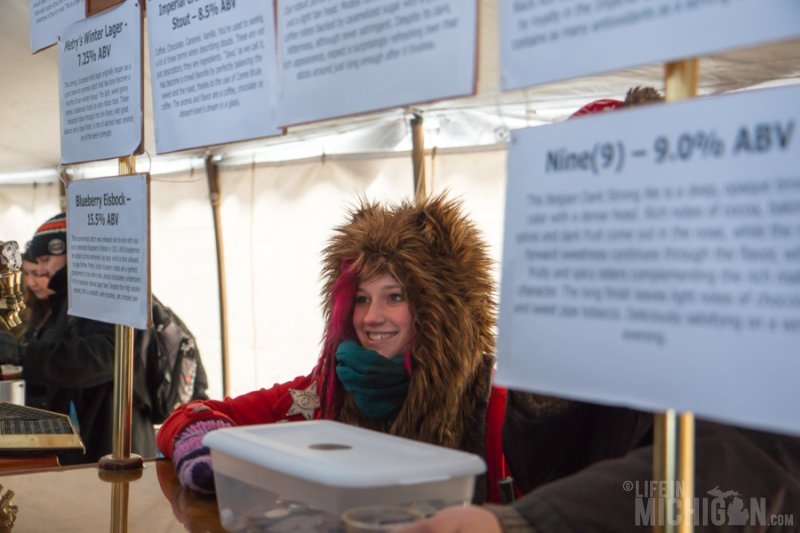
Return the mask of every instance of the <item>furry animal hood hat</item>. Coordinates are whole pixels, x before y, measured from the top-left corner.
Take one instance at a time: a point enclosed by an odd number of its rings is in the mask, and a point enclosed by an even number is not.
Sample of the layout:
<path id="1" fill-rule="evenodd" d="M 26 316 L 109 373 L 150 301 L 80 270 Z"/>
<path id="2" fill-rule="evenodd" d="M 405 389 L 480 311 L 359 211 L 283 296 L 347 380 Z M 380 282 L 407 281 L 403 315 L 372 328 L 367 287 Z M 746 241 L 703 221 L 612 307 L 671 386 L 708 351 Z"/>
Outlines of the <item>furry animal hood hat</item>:
<path id="1" fill-rule="evenodd" d="M 335 374 L 335 351 L 342 340 L 356 338 L 352 322 L 353 303 L 358 282 L 389 272 L 402 284 L 413 319 L 413 343 L 405 364 L 411 373 L 408 395 L 399 413 L 388 429 L 393 434 L 450 447 L 460 447 L 465 431 L 483 409 L 489 396 L 492 367 L 494 362 L 496 307 L 490 257 L 484 242 L 474 225 L 462 214 L 460 202 L 448 200 L 442 195 L 425 200 L 385 206 L 365 201 L 351 212 L 349 222 L 339 227 L 324 251 L 323 268 L 324 287 L 322 293 L 326 326 L 322 353 L 315 371 L 322 386 L 323 417 L 359 423 L 357 413 L 348 419 L 348 399 Z"/>
<path id="2" fill-rule="evenodd" d="M 647 87 L 637 86 L 628 90 L 624 100 L 608 99 L 601 99 L 590 102 L 577 110 L 569 117 L 570 119 L 586 115 L 615 110 L 620 108 L 648 104 L 663 102 L 664 98 L 654 87 Z"/>

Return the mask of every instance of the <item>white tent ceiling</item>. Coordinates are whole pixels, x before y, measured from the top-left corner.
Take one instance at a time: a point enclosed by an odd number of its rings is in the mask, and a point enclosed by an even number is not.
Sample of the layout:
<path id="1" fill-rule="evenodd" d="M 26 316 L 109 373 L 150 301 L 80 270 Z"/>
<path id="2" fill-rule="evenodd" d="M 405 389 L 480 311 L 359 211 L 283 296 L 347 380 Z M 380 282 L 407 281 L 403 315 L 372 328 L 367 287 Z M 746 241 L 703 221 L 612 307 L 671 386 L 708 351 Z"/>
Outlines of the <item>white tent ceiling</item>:
<path id="1" fill-rule="evenodd" d="M 480 0 L 481 20 L 477 96 L 419 106 L 426 120 L 427 147 L 466 146 L 503 142 L 508 129 L 560 120 L 582 104 L 597 98 L 622 97 L 628 88 L 635 85 L 650 85 L 662 89 L 663 67 L 656 65 L 503 93 L 498 84 L 497 0 Z M 4 0 L 0 26 L 0 100 L 4 105 L 0 142 L 0 175 L 24 181 L 35 176 L 31 171 L 57 168 L 60 155 L 57 50 L 54 46 L 35 55 L 29 53 L 28 18 L 28 0 Z M 212 152 L 225 156 L 245 154 L 249 161 L 253 150 L 280 146 L 277 159 L 289 159 L 292 153 L 305 156 L 322 153 L 365 152 L 409 149 L 410 145 L 407 123 L 409 109 L 399 109 L 292 128 L 285 137 L 213 147 Z M 730 52 L 700 59 L 700 96 L 761 86 L 800 83 L 800 40 Z M 155 154 L 148 70 L 145 66 L 145 148 L 149 155 Z M 303 150 L 291 150 L 288 144 L 303 140 Z"/>

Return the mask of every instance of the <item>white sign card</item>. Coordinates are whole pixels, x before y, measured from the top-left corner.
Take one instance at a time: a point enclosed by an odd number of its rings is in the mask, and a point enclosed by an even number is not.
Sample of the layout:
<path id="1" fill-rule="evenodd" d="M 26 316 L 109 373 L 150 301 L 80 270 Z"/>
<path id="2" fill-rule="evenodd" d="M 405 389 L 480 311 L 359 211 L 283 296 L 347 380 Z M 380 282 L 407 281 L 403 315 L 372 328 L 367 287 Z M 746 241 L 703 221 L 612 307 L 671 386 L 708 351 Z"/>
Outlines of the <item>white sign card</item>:
<path id="1" fill-rule="evenodd" d="M 503 0 L 499 1 L 501 84 L 503 90 L 508 90 L 647 64 L 670 61 L 800 36 L 800 3 L 795 0 L 746 0 L 724 1 L 672 0 L 627 0 L 623 2 L 576 0 Z"/>
<path id="2" fill-rule="evenodd" d="M 364 0 L 278 0 L 278 38 L 282 80 L 279 102 L 279 124 L 288 125 L 446 98 L 473 94 L 475 85 L 477 0 L 402 0 L 386 1 Z"/>
<path id="3" fill-rule="evenodd" d="M 128 0 L 119 6 L 69 26 L 59 44 L 59 78 L 61 123 L 61 163 L 74 163 L 128 156 L 136 151 L 142 141 L 141 40 L 141 15 L 139 2 Z"/>
<path id="4" fill-rule="evenodd" d="M 192 147 L 205 146 L 280 134 L 275 122 L 276 66 L 274 11 L 272 1 L 219 0 L 214 2 L 168 2 L 148 0 L 147 16 L 156 144 L 158 154 Z"/>
<path id="5" fill-rule="evenodd" d="M 138 329 L 146 329 L 149 316 L 149 215 L 148 176 L 141 174 L 126 176 L 75 181 L 68 184 L 66 193 L 68 230 L 67 238 L 69 291 L 69 314 L 109 323 L 131 326 Z"/>
<path id="6" fill-rule="evenodd" d="M 673 408 L 748 426 L 800 433 L 800 387 L 796 386 L 800 370 L 800 107 L 800 88 L 795 87 L 623 110 L 515 132 L 509 148 L 499 328 L 497 382 L 505 386 L 574 398 L 658 410 Z"/>
<path id="7" fill-rule="evenodd" d="M 29 8 L 29 23 L 30 45 L 31 52 L 34 53 L 58 42 L 59 36 L 63 35 L 65 29 L 71 24 L 85 17 L 85 0 L 28 0 Z"/>

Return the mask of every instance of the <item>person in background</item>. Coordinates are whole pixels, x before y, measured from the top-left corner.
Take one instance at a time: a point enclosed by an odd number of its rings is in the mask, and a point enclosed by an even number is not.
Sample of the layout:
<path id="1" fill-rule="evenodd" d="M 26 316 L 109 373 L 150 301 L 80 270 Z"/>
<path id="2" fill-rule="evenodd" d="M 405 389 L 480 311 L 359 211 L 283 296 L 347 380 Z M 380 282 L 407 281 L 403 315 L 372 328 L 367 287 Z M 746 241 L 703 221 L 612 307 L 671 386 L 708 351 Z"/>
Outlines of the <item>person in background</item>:
<path id="1" fill-rule="evenodd" d="M 22 256 L 22 276 L 23 284 L 26 295 L 26 304 L 27 308 L 32 309 L 36 307 L 38 302 L 46 301 L 48 297 L 54 294 L 55 292 L 48 288 L 49 279 L 45 273 L 40 275 L 38 270 L 38 266 L 34 258 L 30 255 L 30 242 L 28 247 Z"/>
<path id="2" fill-rule="evenodd" d="M 0 364 L 14 364 L 23 366 L 22 377 L 28 385 L 43 393 L 36 401 L 45 409 L 70 415 L 85 445 L 85 454 L 65 454 L 60 457 L 62 464 L 93 462 L 112 451 L 112 441 L 114 358 L 114 325 L 79 317 L 68 315 L 67 258 L 67 222 L 65 213 L 61 213 L 48 220 L 37 229 L 26 255 L 38 265 L 34 276 L 27 276 L 26 284 L 39 302 L 33 310 L 25 341 L 20 341 L 6 332 L 0 332 Z M 153 426 L 138 409 L 134 408 L 132 413 L 131 450 L 145 457 L 155 456 L 155 439 Z M 48 280 L 44 288 L 39 283 L 44 279 Z"/>
<path id="3" fill-rule="evenodd" d="M 518 490 L 525 496 L 508 506 L 490 505 L 446 508 L 430 518 L 401 529 L 402 533 L 512 533 L 576 531 L 625 531 L 651 527 L 654 514 L 647 515 L 647 506 L 655 502 L 647 487 L 652 487 L 653 473 L 652 414 L 638 411 L 509 390 L 502 445 Z M 719 531 L 766 530 L 768 525 L 757 516 L 736 515 L 735 511 L 748 512 L 752 497 L 767 504 L 766 522 L 775 514 L 793 518 L 795 527 L 800 516 L 800 438 L 743 429 L 699 420 L 696 427 L 694 496 L 699 500 L 694 531 Z M 574 113 L 572 117 L 663 101 L 663 97 L 654 88 L 638 87 L 628 92 L 624 101 L 607 99 L 591 102 Z M 710 502 L 728 493 L 746 503 L 742 509 L 734 499 Z M 717 508 L 717 515 L 709 518 L 709 507 Z M 637 504 L 642 511 L 637 519 Z"/>
<path id="4" fill-rule="evenodd" d="M 349 222 L 337 228 L 324 251 L 323 264 L 325 325 L 322 352 L 314 369 L 306 376 L 222 401 L 189 402 L 178 409 L 160 428 L 157 444 L 164 455 L 173 459 L 182 486 L 211 493 L 214 489 L 212 467 L 208 448 L 202 445 L 202 437 L 211 430 L 229 426 L 315 419 L 334 420 L 391 434 L 474 453 L 486 459 L 489 474 L 476 480 L 475 501 L 499 501 L 498 480 L 506 475 L 499 441 L 505 405 L 505 390 L 493 388 L 495 305 L 491 261 L 479 232 L 461 212 L 460 204 L 441 195 L 424 201 L 385 206 L 364 201 L 350 213 Z"/>
<path id="5" fill-rule="evenodd" d="M 574 474 L 542 485 L 509 506 L 449 507 L 430 518 L 401 529 L 401 533 L 517 533 L 651 530 L 654 525 L 656 500 L 662 485 L 653 483 L 653 446 L 649 444 L 635 449 L 621 457 L 597 462 Z M 705 421 L 697 421 L 695 439 L 694 515 L 690 516 L 686 510 L 678 509 L 680 519 L 693 521 L 696 532 L 731 532 L 776 530 L 794 531 L 800 518 L 800 438 L 739 428 Z M 683 485 L 677 490 L 688 490 Z"/>
<path id="6" fill-rule="evenodd" d="M 27 339 L 28 332 L 40 326 L 49 316 L 48 298 L 55 293 L 48 287 L 49 279 L 46 274 L 40 275 L 36 261 L 30 254 L 30 241 L 22 255 L 22 280 L 24 299 L 26 307 L 21 316 L 23 323 L 15 332 L 17 339 L 23 342 Z M 41 385 L 26 382 L 25 391 L 25 405 L 42 409 L 47 409 L 46 388 Z M 32 323 L 35 320 L 39 320 L 39 324 Z"/>

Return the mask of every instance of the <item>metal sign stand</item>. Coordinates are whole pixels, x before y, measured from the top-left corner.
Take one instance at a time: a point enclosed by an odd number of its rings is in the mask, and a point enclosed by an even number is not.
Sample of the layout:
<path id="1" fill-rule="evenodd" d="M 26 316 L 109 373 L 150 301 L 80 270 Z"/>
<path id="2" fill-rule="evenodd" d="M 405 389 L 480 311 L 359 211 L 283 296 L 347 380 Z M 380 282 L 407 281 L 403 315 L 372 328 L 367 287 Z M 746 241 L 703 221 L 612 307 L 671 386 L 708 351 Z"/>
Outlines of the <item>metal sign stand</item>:
<path id="1" fill-rule="evenodd" d="M 654 533 L 689 533 L 693 531 L 694 513 L 693 503 L 694 495 L 694 447 L 695 443 L 694 416 L 690 411 L 678 414 L 673 410 L 654 414 L 654 431 L 653 464 L 654 480 L 660 488 L 656 491 L 655 520 L 653 528 Z M 665 64 L 665 96 L 667 102 L 676 101 L 696 97 L 698 82 L 698 59 L 688 60 Z"/>
<path id="2" fill-rule="evenodd" d="M 98 468 L 102 471 L 120 471 L 141 470 L 143 466 L 143 458 L 136 454 L 131 454 L 131 437 L 134 341 L 133 327 L 116 324 L 115 329 L 115 367 L 113 405 L 113 421 L 112 454 L 102 457 L 98 463 Z M 135 160 L 134 155 L 119 159 L 119 176 L 135 174 Z"/>

